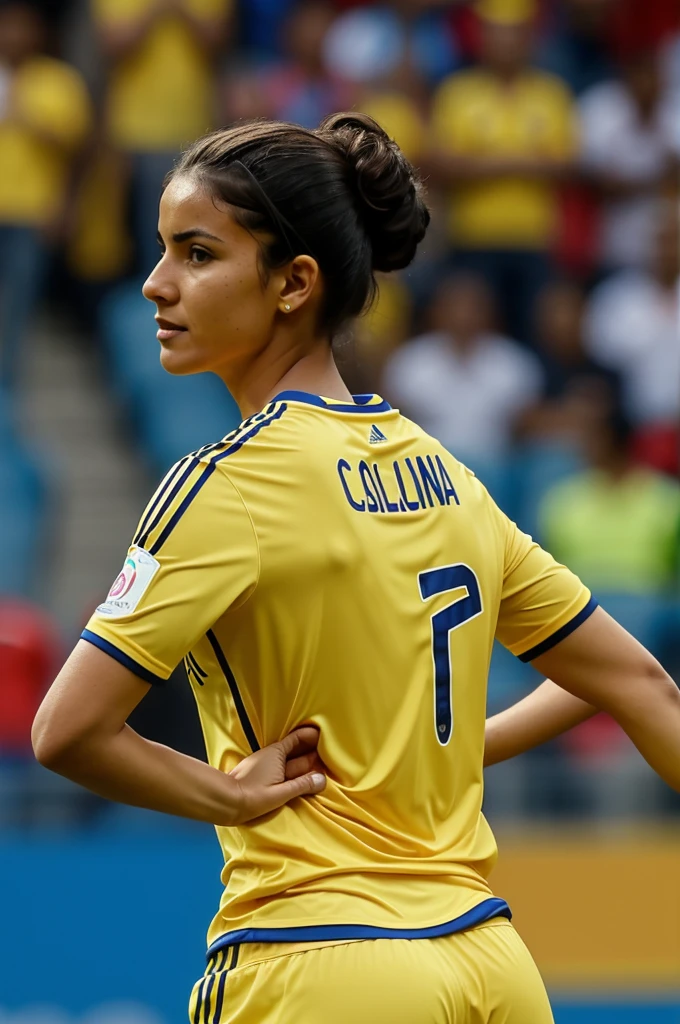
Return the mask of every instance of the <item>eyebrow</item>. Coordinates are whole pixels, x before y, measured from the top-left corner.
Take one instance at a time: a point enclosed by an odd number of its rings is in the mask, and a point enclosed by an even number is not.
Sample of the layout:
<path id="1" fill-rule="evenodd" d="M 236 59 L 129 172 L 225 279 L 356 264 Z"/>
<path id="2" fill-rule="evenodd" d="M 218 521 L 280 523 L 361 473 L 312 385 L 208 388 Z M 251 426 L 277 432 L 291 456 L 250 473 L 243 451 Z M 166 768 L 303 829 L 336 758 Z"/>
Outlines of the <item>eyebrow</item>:
<path id="1" fill-rule="evenodd" d="M 172 236 L 175 243 L 181 243 L 193 237 L 199 237 L 218 242 L 224 242 L 218 237 L 213 235 L 206 231 L 199 228 L 193 228 L 185 231 L 176 233 Z M 161 234 L 157 231 L 157 239 L 160 244 L 164 244 Z"/>

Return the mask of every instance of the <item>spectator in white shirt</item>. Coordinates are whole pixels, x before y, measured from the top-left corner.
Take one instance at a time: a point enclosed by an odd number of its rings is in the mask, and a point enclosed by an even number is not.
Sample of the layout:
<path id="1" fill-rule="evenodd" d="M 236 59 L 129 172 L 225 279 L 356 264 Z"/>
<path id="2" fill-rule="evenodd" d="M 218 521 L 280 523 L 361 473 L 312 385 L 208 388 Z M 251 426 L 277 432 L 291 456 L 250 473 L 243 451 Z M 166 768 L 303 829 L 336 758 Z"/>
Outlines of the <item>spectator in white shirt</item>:
<path id="1" fill-rule="evenodd" d="M 680 417 L 680 252 L 676 209 L 671 204 L 661 223 L 657 223 L 653 260 L 649 271 L 623 271 L 608 279 L 595 290 L 591 297 L 586 324 L 587 347 L 592 357 L 622 374 L 626 412 L 637 427 L 666 424 L 676 426 Z"/>
<path id="2" fill-rule="evenodd" d="M 595 86 L 584 94 L 579 104 L 582 136 L 582 165 L 602 196 L 602 216 L 599 260 L 606 269 L 647 266 L 651 256 L 655 221 L 665 188 L 677 171 L 677 157 L 675 119 L 670 91 L 665 90 L 659 55 L 644 53 L 626 63 L 622 80 L 608 82 Z"/>
<path id="3" fill-rule="evenodd" d="M 536 357 L 514 341 L 495 332 L 493 328 L 493 306 L 490 290 L 482 279 L 468 274 L 459 274 L 444 280 L 436 293 L 428 316 L 430 331 L 406 343 L 395 351 L 386 363 L 383 381 L 384 395 L 426 430 L 440 440 L 454 455 L 474 468 L 479 463 L 501 458 L 511 443 L 515 422 L 524 409 L 535 401 L 542 391 L 542 369 Z"/>

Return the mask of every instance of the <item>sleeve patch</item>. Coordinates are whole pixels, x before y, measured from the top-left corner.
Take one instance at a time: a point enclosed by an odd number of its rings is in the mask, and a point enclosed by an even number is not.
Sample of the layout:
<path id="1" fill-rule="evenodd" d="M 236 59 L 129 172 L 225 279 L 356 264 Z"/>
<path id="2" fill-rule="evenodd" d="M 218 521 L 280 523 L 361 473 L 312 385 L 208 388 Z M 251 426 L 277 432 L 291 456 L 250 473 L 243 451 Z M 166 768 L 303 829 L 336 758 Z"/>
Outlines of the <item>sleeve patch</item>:
<path id="1" fill-rule="evenodd" d="M 133 545 L 129 550 L 123 567 L 110 589 L 105 602 L 97 607 L 97 613 L 108 618 L 119 618 L 131 615 L 136 609 L 140 601 L 160 567 L 160 563 L 151 554 L 140 547 Z"/>

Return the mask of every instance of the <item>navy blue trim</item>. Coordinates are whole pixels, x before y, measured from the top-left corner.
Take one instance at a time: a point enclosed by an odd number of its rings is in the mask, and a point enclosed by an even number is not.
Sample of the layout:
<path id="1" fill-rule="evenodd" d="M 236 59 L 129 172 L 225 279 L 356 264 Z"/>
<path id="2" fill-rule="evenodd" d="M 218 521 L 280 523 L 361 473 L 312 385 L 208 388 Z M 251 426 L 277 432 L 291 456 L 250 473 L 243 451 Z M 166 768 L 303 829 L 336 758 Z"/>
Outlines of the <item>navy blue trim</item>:
<path id="1" fill-rule="evenodd" d="M 210 1012 L 210 1005 L 212 993 L 215 983 L 216 978 L 215 974 L 210 975 L 210 976 L 205 989 L 203 1001 L 204 1003 L 203 1024 L 209 1024 L 208 1020 Z"/>
<path id="2" fill-rule="evenodd" d="M 207 678 L 208 673 L 202 669 L 197 660 L 191 651 L 187 652 L 187 656 L 195 670 L 203 679 Z"/>
<path id="3" fill-rule="evenodd" d="M 305 942 L 338 940 L 397 939 L 418 939 L 435 938 L 463 931 L 497 917 L 513 918 L 507 902 L 495 896 L 485 900 L 461 916 L 442 924 L 425 928 L 397 929 L 360 925 L 305 926 L 290 928 L 249 928 L 228 932 L 213 942 L 206 953 L 208 960 L 225 945 L 247 942 Z"/>
<path id="4" fill-rule="evenodd" d="M 212 457 L 210 463 L 214 464 L 230 456 L 240 449 L 244 444 L 258 433 L 262 429 L 277 420 L 283 415 L 287 408 L 286 404 L 282 403 L 276 411 L 270 416 L 257 422 L 249 431 L 233 444 L 225 451 Z"/>
<path id="5" fill-rule="evenodd" d="M 206 982 L 205 977 L 201 982 L 199 990 L 197 994 L 197 999 L 193 1019 L 193 1024 L 200 1024 L 200 1019 Z"/>
<path id="6" fill-rule="evenodd" d="M 185 669 L 189 680 L 193 679 L 201 688 L 204 684 L 204 681 L 198 674 L 188 657 L 185 657 L 184 662 Z"/>
<path id="7" fill-rule="evenodd" d="M 155 504 L 158 511 L 152 522 L 148 523 L 143 530 L 139 530 L 134 540 L 135 545 L 136 544 L 145 550 L 150 534 L 160 522 L 162 518 L 186 480 L 194 469 L 201 463 L 198 460 L 192 457 L 189 462 L 184 471 L 176 480 L 174 485 L 168 494 L 166 498 L 160 505 L 156 502 Z"/>
<path id="8" fill-rule="evenodd" d="M 142 522 L 139 526 L 136 534 L 133 539 L 133 543 L 143 547 L 140 541 L 146 530 L 152 516 L 162 499 L 176 472 L 188 456 L 185 456 L 169 470 L 157 491 Z"/>
<path id="9" fill-rule="evenodd" d="M 148 550 L 150 554 L 156 555 L 171 533 L 188 507 L 192 502 L 200 490 L 207 482 L 214 471 L 215 467 L 212 462 L 204 467 L 204 471 L 185 496 L 172 515 L 156 540 Z M 196 465 L 201 466 L 201 463 L 197 461 Z"/>
<path id="10" fill-rule="evenodd" d="M 144 549 L 152 530 L 157 526 L 191 471 L 202 459 L 224 447 L 237 437 L 239 433 L 257 419 L 256 427 L 219 457 L 223 457 L 239 449 L 246 440 L 253 436 L 271 421 L 261 422 L 270 415 L 272 421 L 279 418 L 285 410 L 285 405 L 272 416 L 275 409 L 275 402 L 271 402 L 264 410 L 244 420 L 240 425 L 219 441 L 207 444 L 179 460 L 166 475 L 151 503 L 133 539 L 133 543 Z M 190 460 L 185 470 L 179 477 L 174 476 L 186 459 Z M 175 484 L 164 501 L 164 496 L 174 478 Z"/>
<path id="11" fill-rule="evenodd" d="M 191 454 L 199 458 L 223 448 L 236 438 L 240 432 L 247 428 L 256 419 L 261 420 L 275 411 L 275 402 L 271 402 L 264 410 L 252 415 L 244 420 L 234 429 L 217 442 L 207 444 L 198 449 Z"/>
<path id="12" fill-rule="evenodd" d="M 246 433 L 224 451 L 212 455 L 207 464 L 203 463 L 205 470 L 175 510 L 157 539 L 147 550 L 154 555 L 158 552 L 187 509 L 214 471 L 216 463 L 236 452 L 262 429 L 281 417 L 288 407 L 283 403 L 272 415 L 268 415 L 268 411 L 272 406 L 267 406 L 267 412 L 256 414 L 244 423 L 255 421 L 255 425 Z M 189 465 L 170 492 L 154 521 L 136 543 L 146 549 L 150 533 L 157 527 L 165 513 L 170 507 L 172 502 L 193 469 L 202 465 L 201 460 L 193 456 Z M 223 447 L 221 443 L 202 450 L 203 457 L 211 451 L 213 447 Z"/>
<path id="13" fill-rule="evenodd" d="M 220 1024 L 226 981 L 228 974 L 237 966 L 240 946 L 234 945 L 231 961 L 228 967 L 224 970 L 219 979 L 215 1010 L 211 1024 Z M 225 958 L 225 963 L 228 955 L 228 948 Z"/>
<path id="14" fill-rule="evenodd" d="M 220 1024 L 221 1015 L 224 998 L 224 992 L 229 969 L 228 969 L 222 973 L 219 979 L 216 1000 L 215 1012 L 212 1019 L 214 1024 Z"/>
<path id="15" fill-rule="evenodd" d="M 588 603 L 578 614 L 549 637 L 522 654 L 518 655 L 519 660 L 523 662 L 529 662 L 551 649 L 569 635 L 585 621 L 589 618 L 598 606 L 598 602 L 592 596 Z"/>
<path id="16" fill-rule="evenodd" d="M 116 660 L 145 681 L 154 684 L 168 682 L 164 678 L 153 673 L 108 641 L 102 638 L 95 633 L 88 629 L 84 629 L 81 634 L 82 639 L 92 644 Z"/>
<path id="17" fill-rule="evenodd" d="M 212 647 L 219 665 L 228 683 L 240 722 L 252 751 L 258 751 L 260 747 L 249 719 L 234 675 L 213 631 L 208 629 L 206 636 Z"/>
<path id="18" fill-rule="evenodd" d="M 300 402 L 322 408 L 333 412 L 373 414 L 391 411 L 391 405 L 384 400 L 375 404 L 367 404 L 377 396 L 372 394 L 352 396 L 355 404 L 343 404 L 327 402 L 320 396 L 302 391 L 288 390 L 282 392 L 276 396 L 275 400 L 286 400 Z"/>

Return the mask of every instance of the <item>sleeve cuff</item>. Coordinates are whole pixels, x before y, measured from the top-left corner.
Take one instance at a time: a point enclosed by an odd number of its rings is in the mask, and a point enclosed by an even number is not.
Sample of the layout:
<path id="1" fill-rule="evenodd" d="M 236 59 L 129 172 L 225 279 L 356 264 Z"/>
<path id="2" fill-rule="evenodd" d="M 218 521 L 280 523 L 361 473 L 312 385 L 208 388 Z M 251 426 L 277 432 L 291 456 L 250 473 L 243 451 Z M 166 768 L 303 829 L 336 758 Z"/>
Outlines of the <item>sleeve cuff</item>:
<path id="1" fill-rule="evenodd" d="M 110 642 L 88 629 L 84 629 L 81 635 L 82 639 L 92 644 L 117 661 L 145 681 L 152 684 L 165 683 L 167 680 L 151 671 Z"/>
<path id="2" fill-rule="evenodd" d="M 575 616 L 551 635 L 527 651 L 517 656 L 521 662 L 529 662 L 550 650 L 568 636 L 590 617 L 598 606 L 598 602 L 592 596 L 585 607 Z"/>

